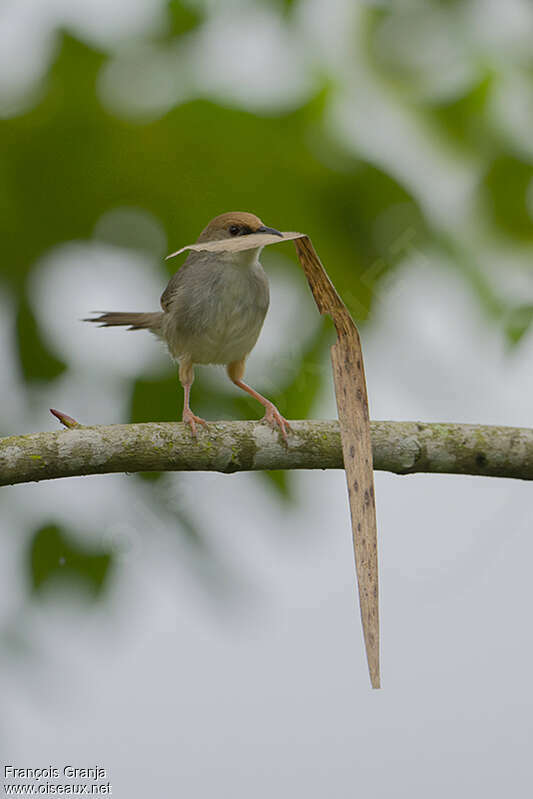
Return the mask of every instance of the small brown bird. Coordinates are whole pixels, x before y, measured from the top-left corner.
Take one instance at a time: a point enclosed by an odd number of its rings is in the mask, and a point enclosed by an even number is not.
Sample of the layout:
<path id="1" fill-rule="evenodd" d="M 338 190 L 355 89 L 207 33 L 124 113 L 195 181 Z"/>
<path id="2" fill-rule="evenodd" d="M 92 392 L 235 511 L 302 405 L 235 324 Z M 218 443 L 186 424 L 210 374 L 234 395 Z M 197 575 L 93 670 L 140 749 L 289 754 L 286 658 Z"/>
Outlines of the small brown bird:
<path id="1" fill-rule="evenodd" d="M 214 251 L 191 251 L 182 266 L 171 278 L 160 299 L 162 311 L 149 313 L 97 312 L 99 316 L 84 320 L 98 323 L 102 326 L 128 326 L 129 330 L 147 329 L 165 341 L 171 357 L 179 362 L 179 378 L 184 390 L 183 421 L 189 424 L 193 435 L 197 435 L 196 424 L 207 425 L 206 421 L 195 415 L 190 408 L 190 392 L 194 377 L 194 364 L 226 364 L 228 376 L 234 384 L 259 401 L 266 409 L 264 418 L 271 426 L 280 428 L 283 438 L 287 441 L 288 422 L 282 417 L 275 405 L 243 381 L 246 359 L 256 343 L 264 321 L 269 304 L 269 289 L 267 277 L 258 259 L 263 246 L 237 249 L 234 245 L 236 237 L 266 234 L 283 237 L 279 231 L 265 226 L 257 216 L 243 212 L 230 212 L 215 217 L 200 234 L 196 243 L 234 241 L 225 248 L 221 245 Z"/>

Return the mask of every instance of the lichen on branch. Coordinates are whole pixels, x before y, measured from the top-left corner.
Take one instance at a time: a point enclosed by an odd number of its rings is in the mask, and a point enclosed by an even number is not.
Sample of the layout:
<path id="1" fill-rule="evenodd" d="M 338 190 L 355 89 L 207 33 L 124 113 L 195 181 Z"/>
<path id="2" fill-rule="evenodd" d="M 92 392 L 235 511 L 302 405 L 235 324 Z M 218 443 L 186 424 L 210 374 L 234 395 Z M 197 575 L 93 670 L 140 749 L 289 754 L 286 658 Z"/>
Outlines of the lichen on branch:
<path id="1" fill-rule="evenodd" d="M 292 432 L 287 447 L 277 432 L 260 422 L 210 422 L 207 429 L 199 431 L 197 440 L 192 439 L 189 428 L 178 422 L 91 426 L 0 438 L 0 486 L 72 476 L 124 472 L 161 471 L 216 471 L 224 473 L 243 471 L 287 469 L 343 469 L 339 429 L 336 421 L 306 421 L 291 421 Z M 533 429 L 446 423 L 398 422 L 376 421 L 371 423 L 374 469 L 400 474 L 439 473 L 481 475 L 533 480 Z"/>

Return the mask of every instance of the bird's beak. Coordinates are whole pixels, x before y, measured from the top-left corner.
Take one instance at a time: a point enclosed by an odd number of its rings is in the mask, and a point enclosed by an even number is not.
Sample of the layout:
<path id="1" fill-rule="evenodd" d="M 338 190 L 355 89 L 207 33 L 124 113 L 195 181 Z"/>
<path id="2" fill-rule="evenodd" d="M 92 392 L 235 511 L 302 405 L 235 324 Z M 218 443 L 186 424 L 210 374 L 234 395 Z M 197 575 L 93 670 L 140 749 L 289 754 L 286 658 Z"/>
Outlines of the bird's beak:
<path id="1" fill-rule="evenodd" d="M 277 230 L 269 227 L 263 226 L 261 226 L 254 232 L 259 233 L 265 233 L 280 236 L 278 237 L 283 237 L 283 234 Z"/>

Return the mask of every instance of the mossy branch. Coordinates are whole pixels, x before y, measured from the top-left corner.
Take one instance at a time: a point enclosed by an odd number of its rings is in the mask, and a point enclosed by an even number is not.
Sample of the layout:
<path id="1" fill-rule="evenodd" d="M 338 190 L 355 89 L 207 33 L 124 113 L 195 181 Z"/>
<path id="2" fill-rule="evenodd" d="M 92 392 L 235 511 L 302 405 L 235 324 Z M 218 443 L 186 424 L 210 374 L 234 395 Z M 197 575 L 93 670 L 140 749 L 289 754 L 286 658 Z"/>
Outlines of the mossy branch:
<path id="1" fill-rule="evenodd" d="M 289 445 L 285 445 L 279 434 L 261 422 L 213 422 L 193 440 L 189 428 L 180 423 L 148 423 L 84 427 L 71 420 L 70 429 L 0 438 L 0 486 L 65 477 L 122 472 L 161 471 L 216 471 L 226 473 L 241 471 L 287 469 L 343 469 L 340 435 L 337 421 L 292 421 Z M 479 475 L 533 480 L 533 429 L 445 423 L 390 422 L 382 421 L 371 423 L 374 468 L 399 474 L 436 473 Z"/>

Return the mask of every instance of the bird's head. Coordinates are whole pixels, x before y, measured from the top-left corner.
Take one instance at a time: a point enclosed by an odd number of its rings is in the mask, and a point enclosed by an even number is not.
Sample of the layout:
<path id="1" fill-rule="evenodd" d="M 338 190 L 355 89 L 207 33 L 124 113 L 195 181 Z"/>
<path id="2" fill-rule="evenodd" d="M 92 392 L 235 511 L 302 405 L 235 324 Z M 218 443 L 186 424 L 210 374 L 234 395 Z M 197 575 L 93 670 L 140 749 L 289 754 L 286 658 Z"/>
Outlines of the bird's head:
<path id="1" fill-rule="evenodd" d="M 284 237 L 278 230 L 265 226 L 261 220 L 253 214 L 245 212 L 229 212 L 220 215 L 211 220 L 202 232 L 197 240 L 198 242 L 217 241 L 227 239 L 232 239 L 239 236 L 244 236 L 255 233 L 265 233 Z"/>

